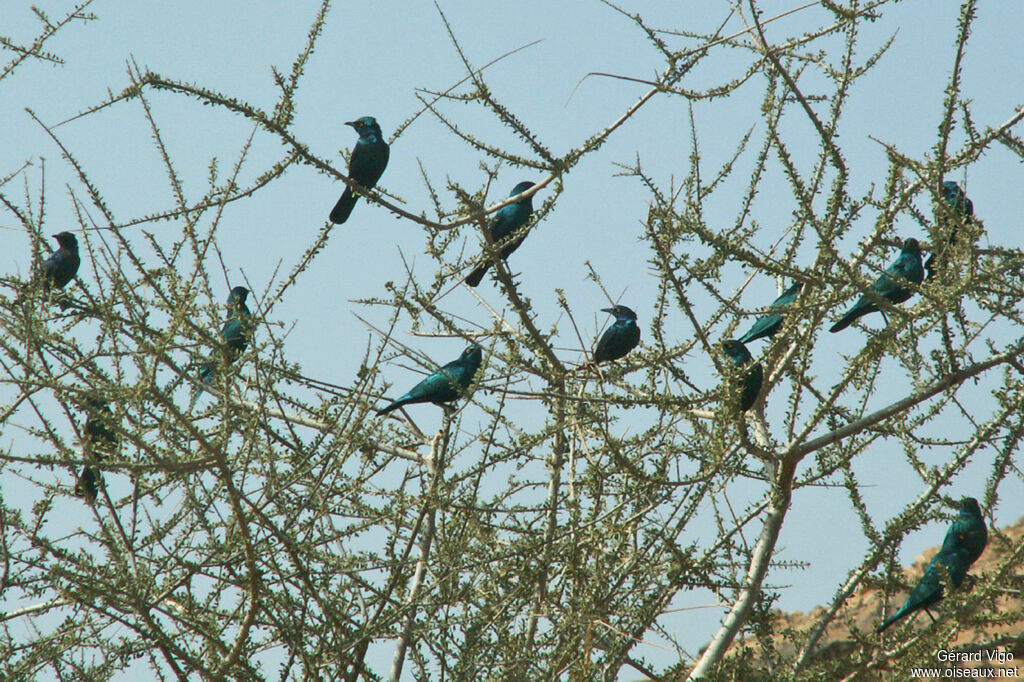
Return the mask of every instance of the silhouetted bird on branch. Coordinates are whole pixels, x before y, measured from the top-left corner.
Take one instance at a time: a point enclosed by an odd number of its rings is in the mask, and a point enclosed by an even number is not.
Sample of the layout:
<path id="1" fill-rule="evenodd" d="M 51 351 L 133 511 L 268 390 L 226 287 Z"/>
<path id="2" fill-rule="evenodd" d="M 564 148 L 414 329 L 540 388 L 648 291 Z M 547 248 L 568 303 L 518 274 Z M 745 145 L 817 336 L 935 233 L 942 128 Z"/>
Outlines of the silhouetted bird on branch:
<path id="1" fill-rule="evenodd" d="M 381 130 L 375 118 L 367 115 L 354 121 L 344 123 L 354 128 L 360 136 L 350 156 L 348 177 L 366 189 L 374 188 L 387 166 L 389 158 L 389 147 L 383 138 Z M 349 217 L 358 198 L 352 187 L 348 185 L 329 215 L 332 223 L 343 224 Z"/>
<path id="2" fill-rule="evenodd" d="M 923 280 L 924 272 L 921 260 L 921 249 L 917 240 L 913 238 L 906 239 L 898 257 L 871 286 L 868 293 L 863 294 L 846 314 L 829 329 L 834 333 L 846 328 L 854 321 L 862 316 L 879 310 L 878 303 L 882 298 L 893 304 L 898 304 L 906 301 L 913 295 L 913 291 L 905 285 L 909 282 L 919 286 Z"/>
<path id="3" fill-rule="evenodd" d="M 949 208 L 939 214 L 937 221 L 940 227 L 949 231 L 946 244 L 936 243 L 930 256 L 924 266 L 927 271 L 927 279 L 931 279 L 940 268 L 944 267 L 948 252 L 958 241 L 961 226 L 972 221 L 974 212 L 973 203 L 966 195 L 957 183 L 952 181 L 943 181 L 940 194 Z"/>
<path id="4" fill-rule="evenodd" d="M 757 319 L 749 331 L 737 340 L 741 343 L 746 344 L 754 340 L 767 337 L 772 337 L 778 332 L 782 325 L 783 317 L 781 313 L 784 309 L 795 301 L 803 285 L 801 282 L 795 282 L 769 305 L 769 310 L 779 312 L 770 312 Z"/>
<path id="5" fill-rule="evenodd" d="M 739 375 L 739 396 L 731 396 L 727 393 L 727 400 L 731 399 L 738 400 L 738 407 L 741 412 L 745 412 L 753 406 L 761 389 L 763 381 L 763 366 L 758 362 Z M 752 356 L 744 344 L 736 340 L 725 340 L 722 345 L 724 352 L 736 369 L 741 368 L 752 360 Z M 731 393 L 736 388 L 731 381 L 727 381 L 727 391 Z"/>
<path id="6" fill-rule="evenodd" d="M 251 314 L 246 304 L 247 297 L 250 292 L 247 288 L 239 286 L 232 289 L 227 300 L 228 317 L 220 332 L 222 343 L 220 350 L 220 363 L 212 359 L 202 364 L 199 370 L 199 378 L 202 384 L 209 384 L 214 380 L 219 364 L 229 365 L 235 361 L 245 350 L 249 342 L 252 331 Z M 191 407 L 194 407 L 203 390 L 202 385 L 193 389 Z"/>
<path id="7" fill-rule="evenodd" d="M 53 235 L 54 239 L 58 242 L 59 248 L 44 261 L 41 267 L 42 275 L 46 287 L 55 286 L 62 289 L 75 277 L 80 266 L 80 259 L 77 240 L 73 234 L 67 231 Z"/>
<path id="8" fill-rule="evenodd" d="M 976 499 L 965 496 L 960 502 L 960 512 L 948 530 L 940 550 L 931 560 L 925 570 L 924 574 L 903 605 L 877 628 L 876 632 L 881 632 L 902 618 L 921 609 L 927 609 L 944 598 L 943 583 L 947 582 L 958 588 L 962 584 L 970 567 L 982 554 L 987 543 L 987 529 Z"/>
<path id="9" fill-rule="evenodd" d="M 532 210 L 532 195 L 508 205 L 497 211 L 489 227 L 489 232 L 492 243 L 501 247 L 496 257 L 505 259 L 519 247 L 525 237 L 525 232 L 520 229 L 528 223 Z M 483 256 L 484 261 L 473 270 L 464 280 L 469 286 L 474 287 L 480 283 L 484 275 L 494 262 L 494 256 L 485 252 Z M 535 183 L 529 182 L 520 182 L 510 192 L 509 197 L 513 197 L 532 188 Z"/>
<path id="10" fill-rule="evenodd" d="M 104 460 L 104 454 L 112 454 L 116 449 L 118 441 L 118 434 L 114 427 L 114 416 L 107 402 L 94 396 L 89 396 L 86 400 L 86 422 L 83 428 L 82 446 L 85 459 Z M 100 473 L 98 466 L 85 465 L 75 487 L 75 494 L 85 499 L 89 504 L 93 504 L 97 498 Z"/>
<path id="11" fill-rule="evenodd" d="M 453 401 L 465 395 L 482 361 L 482 348 L 476 344 L 470 344 L 457 359 L 444 365 L 416 385 L 404 395 L 384 408 L 378 411 L 378 415 L 386 414 L 405 405 L 419 403 L 433 403 L 439 405 Z"/>
<path id="12" fill-rule="evenodd" d="M 599 339 L 593 354 L 593 362 L 597 364 L 622 358 L 638 345 L 640 337 L 640 330 L 636 322 L 637 318 L 636 313 L 626 306 L 618 305 L 602 310 L 615 316 L 615 322 L 606 329 Z"/>

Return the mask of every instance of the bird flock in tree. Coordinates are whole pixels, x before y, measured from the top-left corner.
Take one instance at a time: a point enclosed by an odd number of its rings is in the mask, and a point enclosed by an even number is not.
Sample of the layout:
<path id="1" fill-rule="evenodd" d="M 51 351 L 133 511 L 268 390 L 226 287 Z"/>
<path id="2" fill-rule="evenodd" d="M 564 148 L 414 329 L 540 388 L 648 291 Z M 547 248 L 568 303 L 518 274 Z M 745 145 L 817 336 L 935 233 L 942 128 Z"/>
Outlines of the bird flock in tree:
<path id="1" fill-rule="evenodd" d="M 917 288 L 947 266 L 950 249 L 957 246 L 974 213 L 973 204 L 956 182 L 944 181 L 939 189 L 943 202 L 939 223 L 948 233 L 922 265 L 922 248 L 915 238 L 906 238 L 897 257 L 830 329 L 833 334 L 846 328 L 863 316 L 909 300 Z M 904 604 L 876 629 L 880 633 L 907 615 L 932 606 L 943 598 L 945 583 L 960 588 L 971 565 L 980 557 L 987 543 L 987 529 L 976 499 L 965 497 L 938 553 L 932 559 Z M 742 337 L 723 341 L 721 347 L 734 369 L 725 379 L 726 402 L 742 413 L 754 406 L 763 386 L 763 367 L 755 362 L 746 344 L 775 336 L 783 326 L 784 316 L 804 291 L 804 282 L 792 283 Z M 375 118 L 366 115 L 348 123 L 360 135 L 350 157 L 347 187 L 328 216 L 334 224 L 348 221 L 358 198 L 374 188 L 385 170 L 391 153 Z M 377 412 L 381 416 L 411 404 L 432 403 L 444 407 L 467 395 L 482 361 L 482 346 L 472 342 L 456 359 L 439 368 L 399 398 Z M 246 350 L 253 332 L 253 319 L 246 302 L 249 290 L 240 286 L 232 288 L 227 300 L 228 315 L 220 333 L 221 344 L 214 355 L 199 365 L 193 384 L 191 407 L 218 376 L 218 370 L 234 363 Z M 83 447 L 87 461 L 74 490 L 91 504 L 95 502 L 101 480 L 98 463 L 116 450 L 119 440 L 113 414 L 106 400 L 91 394 L 86 399 Z M 464 281 L 470 287 L 478 286 L 489 268 L 499 260 L 505 260 L 522 244 L 533 211 L 531 194 L 499 208 L 488 227 L 485 251 Z M 594 366 L 624 358 L 639 344 L 640 332 L 635 311 L 623 305 L 602 309 L 616 318 L 597 341 L 591 358 Z M 43 290 L 64 289 L 76 276 L 81 262 L 76 236 L 66 231 L 53 235 L 60 247 L 40 265 Z M 533 182 L 515 184 L 508 197 L 515 198 L 535 187 Z"/>

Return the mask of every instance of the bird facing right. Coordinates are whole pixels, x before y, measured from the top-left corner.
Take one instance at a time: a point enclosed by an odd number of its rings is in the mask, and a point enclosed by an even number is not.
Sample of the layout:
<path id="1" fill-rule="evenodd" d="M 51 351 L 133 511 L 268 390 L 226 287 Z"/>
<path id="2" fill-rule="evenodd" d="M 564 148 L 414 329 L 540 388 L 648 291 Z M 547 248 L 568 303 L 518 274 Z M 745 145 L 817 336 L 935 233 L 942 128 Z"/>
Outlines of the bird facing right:
<path id="1" fill-rule="evenodd" d="M 769 305 L 770 312 L 758 318 L 750 330 L 737 340 L 741 343 L 746 344 L 759 338 L 772 337 L 778 332 L 782 325 L 783 319 L 781 311 L 794 302 L 803 286 L 803 282 L 795 282 Z"/>
<path id="2" fill-rule="evenodd" d="M 424 403 L 428 402 L 440 405 L 453 401 L 464 396 L 481 364 L 482 358 L 482 348 L 475 343 L 468 346 L 457 359 L 444 365 L 417 384 L 404 395 L 379 411 L 377 415 L 384 415 L 407 404 Z"/>
<path id="3" fill-rule="evenodd" d="M 507 239 L 523 227 L 529 220 L 533 210 L 532 195 L 498 209 L 488 228 L 491 240 L 496 245 L 503 244 L 497 256 L 504 260 L 519 247 L 525 237 L 525 232 L 515 236 L 511 239 Z M 475 287 L 481 282 L 484 275 L 492 264 L 492 257 L 485 253 L 483 262 L 474 269 L 464 280 L 467 285 Z M 525 181 L 517 184 L 510 193 L 508 197 L 513 197 L 526 191 L 533 187 L 535 183 Z"/>
<path id="4" fill-rule="evenodd" d="M 944 597 L 943 583 L 947 580 L 955 587 L 959 587 L 963 582 L 970 567 L 982 554 L 987 543 L 987 529 L 976 498 L 964 497 L 960 502 L 959 514 L 946 533 L 941 549 L 930 561 L 921 579 L 901 607 L 884 621 L 875 631 L 880 633 L 902 618 L 918 610 L 932 606 Z"/>
<path id="5" fill-rule="evenodd" d="M 358 119 L 344 123 L 355 129 L 359 137 L 350 157 L 348 177 L 366 189 L 374 188 L 387 166 L 390 152 L 388 144 L 384 141 L 381 130 L 375 118 L 371 116 L 364 116 Z M 358 198 L 351 186 L 347 186 L 329 216 L 332 223 L 341 224 L 348 219 Z"/>
<path id="6" fill-rule="evenodd" d="M 605 330 L 598 342 L 593 354 L 593 362 L 597 364 L 622 358 L 638 345 L 640 337 L 640 329 L 636 323 L 637 317 L 635 312 L 623 305 L 616 306 L 601 310 L 615 315 L 615 322 Z"/>
<path id="7" fill-rule="evenodd" d="M 918 285 L 923 281 L 924 272 L 921 260 L 921 249 L 917 239 L 907 237 L 899 255 L 883 274 L 879 276 L 871 286 L 869 292 L 861 296 L 845 315 L 829 329 L 833 333 L 840 331 L 862 316 L 880 310 L 876 302 L 880 297 L 893 304 L 898 304 L 906 301 L 913 295 L 913 291 L 905 286 L 906 281 Z"/>

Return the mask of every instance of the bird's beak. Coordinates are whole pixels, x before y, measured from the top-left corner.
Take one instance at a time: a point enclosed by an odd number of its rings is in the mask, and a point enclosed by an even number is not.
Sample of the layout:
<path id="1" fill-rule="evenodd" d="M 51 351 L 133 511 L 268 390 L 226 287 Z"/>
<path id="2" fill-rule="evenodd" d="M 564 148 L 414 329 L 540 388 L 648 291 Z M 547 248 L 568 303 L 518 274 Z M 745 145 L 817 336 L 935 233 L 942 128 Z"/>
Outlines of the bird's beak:
<path id="1" fill-rule="evenodd" d="M 615 309 L 613 308 L 606 308 L 604 309 L 600 309 L 604 312 L 612 313 L 613 314 L 615 313 Z"/>
<path id="2" fill-rule="evenodd" d="M 357 128 L 357 122 L 355 121 L 348 121 L 350 122 L 345 122 L 345 124 L 354 128 Z"/>

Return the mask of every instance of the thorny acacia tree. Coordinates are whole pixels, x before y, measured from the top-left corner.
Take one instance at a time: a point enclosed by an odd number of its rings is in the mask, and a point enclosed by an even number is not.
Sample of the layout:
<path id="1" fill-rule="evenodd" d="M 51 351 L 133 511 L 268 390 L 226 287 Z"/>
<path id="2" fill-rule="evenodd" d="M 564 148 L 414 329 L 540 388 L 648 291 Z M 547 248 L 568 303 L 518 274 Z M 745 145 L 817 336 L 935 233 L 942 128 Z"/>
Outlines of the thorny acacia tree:
<path id="1" fill-rule="evenodd" d="M 657 98 L 674 98 L 684 106 L 761 87 L 762 119 L 710 181 L 695 151 L 682 184 L 666 188 L 637 163 L 625 170 L 649 191 L 650 209 L 640 229 L 659 285 L 641 350 L 600 371 L 580 366 L 556 344 L 557 328 L 536 313 L 530 298 L 552 296 L 541 282 L 519 282 L 505 265 L 495 268 L 496 293 L 472 314 L 444 308 L 444 294 L 471 263 L 457 249 L 501 205 L 491 187 L 434 189 L 435 207 L 408 207 L 381 189 L 367 198 L 421 229 L 440 276 L 406 280 L 365 304 L 394 311 L 347 386 L 304 377 L 284 341 L 279 306 L 334 233 L 326 224 L 291 271 L 254 290 L 255 342 L 193 413 L 186 405 L 195 366 L 216 343 L 225 289 L 214 279 L 222 215 L 302 165 L 344 181 L 345 163 L 295 137 L 296 90 L 327 15 L 326 2 L 290 72 L 277 74 L 278 102 L 269 109 L 146 69 L 133 68 L 129 86 L 94 111 L 135 102 L 150 125 L 177 200 L 157 216 L 118 216 L 54 128 L 50 139 L 79 177 L 74 197 L 85 265 L 65 294 L 47 295 L 29 276 L 7 279 L 0 299 L 4 481 L 17 481 L 22 494 L 2 501 L 0 672 L 13 680 L 42 674 L 103 680 L 133 666 L 180 679 L 396 679 L 412 668 L 420 679 L 616 679 L 625 674 L 660 679 L 743 675 L 746 660 L 724 655 L 739 634 L 754 634 L 760 660 L 776 679 L 834 676 L 813 654 L 848 597 L 871 580 L 900 597 L 896 552 L 905 535 L 946 513 L 955 477 L 981 456 L 991 461 L 985 489 L 973 492 L 988 510 L 1020 473 L 1012 461 L 1023 432 L 1019 249 L 958 247 L 949 274 L 928 283 L 853 355 L 844 358 L 823 342 L 823 326 L 887 265 L 899 240 L 894 222 L 907 219 L 933 242 L 944 239 L 938 184 L 994 148 L 1024 157 L 1024 146 L 1013 132 L 1024 112 L 1008 112 L 1006 122 L 978 123 L 960 92 L 961 63 L 976 7 L 964 2 L 935 149 L 925 158 L 910 158 L 891 143 L 887 181 L 864 196 L 850 195 L 851 164 L 838 133 L 854 84 L 886 53 L 857 54 L 863 29 L 892 3 L 824 4 L 828 19 L 811 32 L 769 42 L 755 1 L 734 5 L 733 28 L 704 36 L 663 30 L 628 16 L 665 58 L 662 73 L 620 118 L 562 154 L 525 127 L 468 60 L 466 80 L 425 100 L 425 109 L 483 156 L 542 177 L 535 230 L 573 185 L 573 171 L 638 111 Z M 809 631 L 786 634 L 797 646 L 793 657 L 772 647 L 773 561 L 794 490 L 829 483 L 858 511 L 869 550 L 836 585 L 835 598 Z M 432 431 L 407 418 L 375 419 L 386 367 L 397 359 L 431 365 L 395 335 L 409 328 L 481 341 L 488 350 L 474 397 Z M 240 185 L 248 145 L 225 178 L 214 169 L 204 196 L 186 193 L 152 115 L 154 91 L 211 105 L 282 145 L 281 159 Z M 682 373 L 681 358 L 698 357 L 728 375 L 717 346 L 772 297 L 739 297 L 754 275 L 807 285 L 777 341 L 757 349 L 767 377 L 761 400 L 747 416 L 723 405 L 721 391 Z M 995 535 L 1004 555 L 998 569 L 941 608 L 957 614 L 883 640 L 861 631 L 858 649 L 840 664 L 855 676 L 926 660 L 966 619 L 983 634 L 1024 550 Z M 72 497 L 70 483 L 89 459 L 81 447 L 82 407 L 90 394 L 109 400 L 121 437 L 120 449 L 101 464 L 108 483 L 91 509 Z M 917 475 L 914 501 L 892 520 L 878 521 L 865 502 L 855 465 L 880 447 L 901 452 Z M 725 615 L 706 648 L 646 662 L 640 642 L 653 631 L 675 642 L 674 606 L 690 594 L 718 595 Z M 798 208 L 789 227 L 766 240 L 749 208 L 768 172 L 782 172 Z M 47 228 L 42 180 L 17 198 L 12 180 L 30 172 L 5 168 L 1 199 L 41 253 Z M 466 133 L 444 106 L 451 98 L 484 109 L 516 133 L 530 152 L 514 153 Z M 746 73 L 700 91 L 687 89 L 687 74 L 725 52 L 746 55 Z M 708 224 L 705 203 L 750 172 L 732 225 Z M 811 163 L 793 156 L 783 119 L 818 143 Z M 687 339 L 665 331 L 668 319 L 685 319 Z M 130 481 L 127 494 L 110 494 L 113 480 Z M 714 535 L 686 533 L 698 523 L 718 529 Z M 89 510 L 69 527 L 67 508 Z M 842 241 L 860 244 L 851 256 L 839 251 Z M 409 411 L 414 421 L 435 408 Z"/>

